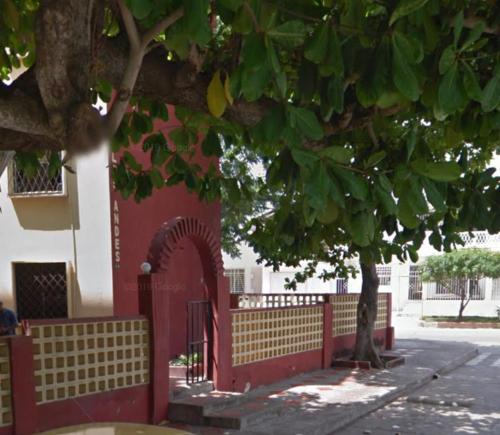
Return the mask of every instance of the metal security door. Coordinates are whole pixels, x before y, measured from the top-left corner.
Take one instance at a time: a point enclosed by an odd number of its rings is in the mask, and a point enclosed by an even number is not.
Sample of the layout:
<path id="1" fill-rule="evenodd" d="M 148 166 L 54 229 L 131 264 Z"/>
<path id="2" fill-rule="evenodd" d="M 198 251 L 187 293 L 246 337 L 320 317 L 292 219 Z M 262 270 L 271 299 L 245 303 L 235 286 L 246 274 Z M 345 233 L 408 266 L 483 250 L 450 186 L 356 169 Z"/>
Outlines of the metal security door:
<path id="1" fill-rule="evenodd" d="M 210 301 L 205 300 L 198 301 L 187 301 L 187 359 L 186 382 L 192 384 L 207 381 L 210 377 L 213 347 L 212 342 L 212 313 Z"/>

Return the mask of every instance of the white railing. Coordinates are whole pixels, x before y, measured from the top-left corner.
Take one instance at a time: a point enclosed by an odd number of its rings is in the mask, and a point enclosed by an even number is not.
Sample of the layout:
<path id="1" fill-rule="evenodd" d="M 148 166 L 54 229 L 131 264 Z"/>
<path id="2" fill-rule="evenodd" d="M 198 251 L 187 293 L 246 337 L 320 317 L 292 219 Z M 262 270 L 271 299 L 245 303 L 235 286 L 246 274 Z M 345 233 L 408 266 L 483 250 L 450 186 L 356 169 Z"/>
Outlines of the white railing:
<path id="1" fill-rule="evenodd" d="M 485 247 L 497 244 L 500 244 L 500 234 L 490 234 L 485 231 L 476 231 L 471 234 L 467 233 L 461 233 L 460 235 L 465 244 L 465 247 L 480 246 Z"/>

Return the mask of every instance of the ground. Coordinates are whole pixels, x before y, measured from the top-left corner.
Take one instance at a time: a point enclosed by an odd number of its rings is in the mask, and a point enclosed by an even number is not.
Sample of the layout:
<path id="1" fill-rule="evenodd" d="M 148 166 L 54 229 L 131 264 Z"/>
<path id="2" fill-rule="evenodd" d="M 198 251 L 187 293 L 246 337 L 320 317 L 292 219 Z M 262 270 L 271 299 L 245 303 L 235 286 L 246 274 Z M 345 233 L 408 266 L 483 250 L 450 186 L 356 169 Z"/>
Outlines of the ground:
<path id="1" fill-rule="evenodd" d="M 468 434 L 500 434 L 500 407 L 499 403 L 500 379 L 500 330 L 467 330 L 419 328 L 413 318 L 396 318 L 395 322 L 398 336 L 415 340 L 421 339 L 451 342 L 467 342 L 479 345 L 479 355 L 462 366 L 404 397 L 359 420 L 344 430 L 335 433 L 342 435 L 369 434 L 373 435 L 410 434 L 442 435 L 459 433 Z"/>
<path id="2" fill-rule="evenodd" d="M 199 397 L 189 404 L 204 407 L 205 422 L 221 425 L 231 429 L 206 428 L 183 424 L 174 426 L 198 434 L 284 435 L 369 434 L 422 434 L 487 433 L 500 434 L 500 409 L 498 405 L 498 393 L 500 382 L 500 330 L 453 330 L 419 327 L 416 319 L 395 317 L 394 321 L 397 333 L 397 352 L 405 356 L 407 364 L 390 370 L 376 371 L 343 370 L 333 369 L 299 376 L 274 385 L 256 390 L 243 397 Z M 437 379 L 432 380 L 437 371 Z"/>

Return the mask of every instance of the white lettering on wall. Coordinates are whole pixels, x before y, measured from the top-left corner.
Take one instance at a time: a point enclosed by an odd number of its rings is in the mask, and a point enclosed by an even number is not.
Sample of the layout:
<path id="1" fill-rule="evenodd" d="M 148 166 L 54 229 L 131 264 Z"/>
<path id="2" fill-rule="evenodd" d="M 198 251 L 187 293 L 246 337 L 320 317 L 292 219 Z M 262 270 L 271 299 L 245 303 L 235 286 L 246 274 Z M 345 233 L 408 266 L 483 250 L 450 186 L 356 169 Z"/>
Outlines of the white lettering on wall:
<path id="1" fill-rule="evenodd" d="M 113 235 L 114 241 L 113 239 L 114 255 L 114 267 L 119 269 L 121 260 L 120 253 L 120 227 L 119 225 L 120 221 L 119 208 L 117 200 L 114 200 L 113 209 Z"/>

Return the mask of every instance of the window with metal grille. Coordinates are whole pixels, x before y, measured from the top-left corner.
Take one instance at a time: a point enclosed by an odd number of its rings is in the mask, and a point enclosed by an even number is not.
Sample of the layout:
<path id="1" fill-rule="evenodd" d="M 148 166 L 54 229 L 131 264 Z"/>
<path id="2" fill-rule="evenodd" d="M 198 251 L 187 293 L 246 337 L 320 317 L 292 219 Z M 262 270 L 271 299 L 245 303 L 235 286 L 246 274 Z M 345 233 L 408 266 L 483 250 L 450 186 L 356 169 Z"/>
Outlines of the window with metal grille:
<path id="1" fill-rule="evenodd" d="M 348 279 L 346 278 L 337 278 L 336 281 L 336 294 L 347 294 L 348 292 Z"/>
<path id="2" fill-rule="evenodd" d="M 245 273 L 244 269 L 226 269 L 224 275 L 229 278 L 230 282 L 230 289 L 231 293 L 243 293 L 245 284 Z"/>
<path id="3" fill-rule="evenodd" d="M 410 265 L 409 274 L 409 287 L 408 300 L 422 300 L 422 283 L 420 274 L 420 270 L 418 265 Z"/>
<path id="4" fill-rule="evenodd" d="M 389 286 L 391 283 L 391 266 L 387 266 L 383 265 L 385 266 L 376 266 L 377 273 L 379 280 L 379 285 L 385 286 Z"/>
<path id="5" fill-rule="evenodd" d="M 10 183 L 10 194 L 15 196 L 18 195 L 60 195 L 64 193 L 63 176 L 62 168 L 58 170 L 55 174 L 49 174 L 49 163 L 47 157 L 40 158 L 40 164 L 36 172 L 33 176 L 29 176 L 23 172 L 23 170 L 17 167 L 15 160 L 12 164 Z"/>
<path id="6" fill-rule="evenodd" d="M 14 267 L 17 313 L 20 319 L 68 318 L 67 297 L 67 286 L 66 263 L 15 263 Z"/>

